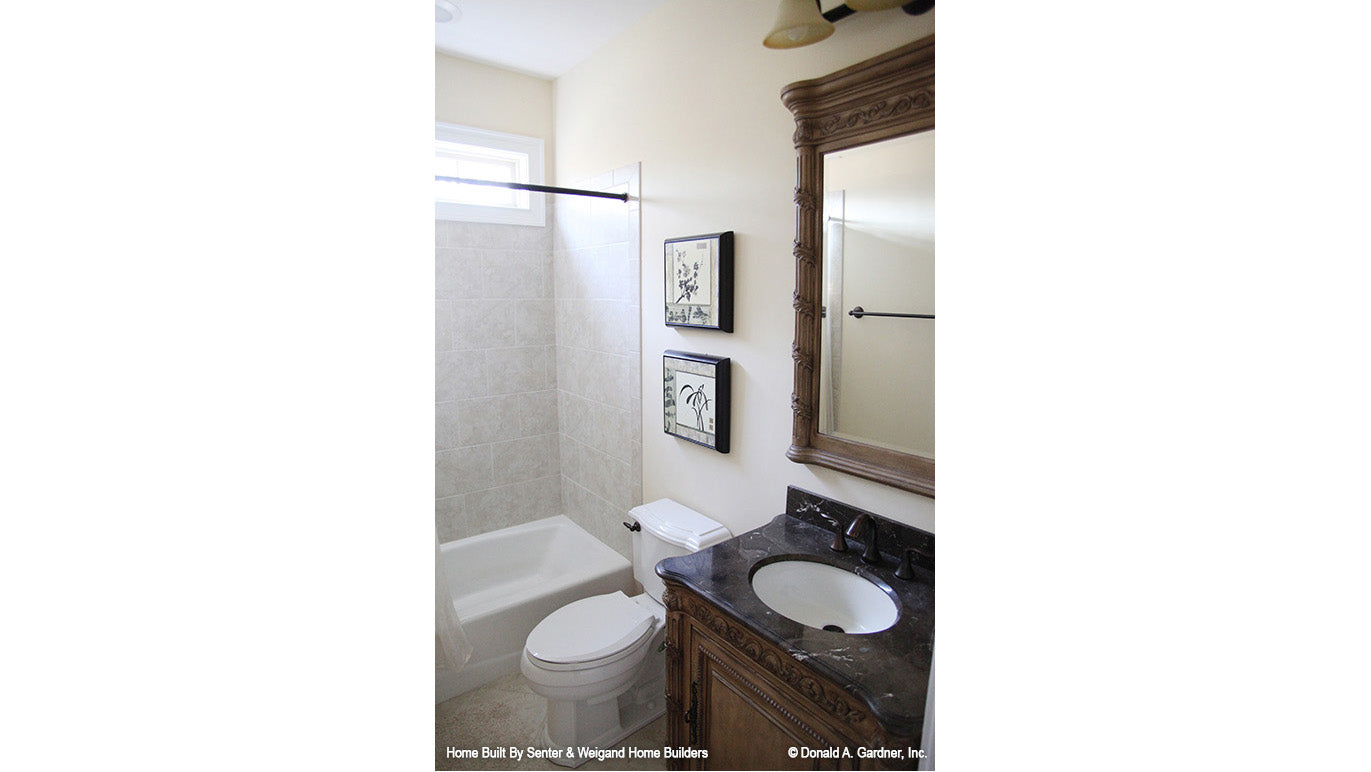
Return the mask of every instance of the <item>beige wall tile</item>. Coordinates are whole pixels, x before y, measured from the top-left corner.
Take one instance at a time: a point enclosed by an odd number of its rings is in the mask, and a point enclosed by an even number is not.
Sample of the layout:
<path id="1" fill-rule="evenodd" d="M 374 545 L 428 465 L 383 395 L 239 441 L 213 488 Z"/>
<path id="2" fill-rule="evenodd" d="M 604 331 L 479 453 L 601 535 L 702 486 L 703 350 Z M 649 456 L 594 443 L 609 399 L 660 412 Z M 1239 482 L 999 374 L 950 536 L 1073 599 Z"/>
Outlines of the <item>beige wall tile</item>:
<path id="1" fill-rule="evenodd" d="M 443 300 L 478 298 L 483 294 L 483 274 L 481 252 L 467 248 L 460 249 L 440 249 L 436 251 L 435 267 L 436 299 Z"/>
<path id="2" fill-rule="evenodd" d="M 436 452 L 436 497 L 441 498 L 488 488 L 494 485 L 493 453 L 489 445 L 461 448 Z"/>
<path id="3" fill-rule="evenodd" d="M 487 395 L 486 351 L 449 351 L 437 353 L 436 372 L 436 401 L 448 401 Z"/>
<path id="4" fill-rule="evenodd" d="M 494 466 L 494 482 L 498 485 L 507 484 L 549 476 L 558 475 L 560 468 L 560 459 L 557 433 L 540 435 L 496 443 L 491 446 Z"/>

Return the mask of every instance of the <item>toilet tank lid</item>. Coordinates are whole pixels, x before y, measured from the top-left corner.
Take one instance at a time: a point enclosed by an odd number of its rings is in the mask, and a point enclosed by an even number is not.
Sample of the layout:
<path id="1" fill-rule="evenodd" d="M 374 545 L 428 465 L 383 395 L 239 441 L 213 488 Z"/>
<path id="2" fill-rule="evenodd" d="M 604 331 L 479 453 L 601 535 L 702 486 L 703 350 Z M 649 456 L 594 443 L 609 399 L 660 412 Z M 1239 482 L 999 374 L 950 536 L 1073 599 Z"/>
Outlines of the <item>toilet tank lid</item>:
<path id="1" fill-rule="evenodd" d="M 642 527 L 664 541 L 687 549 L 693 552 L 729 539 L 731 534 L 723 525 L 712 519 L 671 499 L 664 498 L 634 507 L 630 513 Z"/>

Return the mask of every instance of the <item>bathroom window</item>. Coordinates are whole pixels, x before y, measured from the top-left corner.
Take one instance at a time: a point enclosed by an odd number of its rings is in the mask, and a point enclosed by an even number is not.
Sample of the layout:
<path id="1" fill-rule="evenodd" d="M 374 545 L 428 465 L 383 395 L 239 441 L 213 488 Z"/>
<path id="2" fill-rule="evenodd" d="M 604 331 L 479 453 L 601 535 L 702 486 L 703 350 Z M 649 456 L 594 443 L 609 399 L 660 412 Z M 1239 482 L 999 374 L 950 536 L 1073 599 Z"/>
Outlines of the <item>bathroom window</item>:
<path id="1" fill-rule="evenodd" d="M 435 176 L 540 184 L 544 182 L 543 139 L 478 129 L 451 124 L 436 123 Z M 495 187 L 435 180 L 435 210 L 437 219 L 446 220 L 545 226 L 545 194 Z"/>

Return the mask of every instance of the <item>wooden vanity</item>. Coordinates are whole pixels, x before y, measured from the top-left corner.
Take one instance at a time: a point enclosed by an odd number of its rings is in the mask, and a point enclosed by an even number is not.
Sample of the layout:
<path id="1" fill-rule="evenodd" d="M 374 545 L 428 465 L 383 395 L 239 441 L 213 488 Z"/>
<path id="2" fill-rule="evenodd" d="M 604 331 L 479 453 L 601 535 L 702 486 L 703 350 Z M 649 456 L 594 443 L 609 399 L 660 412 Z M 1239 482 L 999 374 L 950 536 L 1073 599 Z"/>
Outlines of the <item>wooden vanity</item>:
<path id="1" fill-rule="evenodd" d="M 909 751 L 919 747 L 918 736 L 896 736 L 882 727 L 872 714 L 838 686 L 777 647 L 761 639 L 746 626 L 689 590 L 667 583 L 667 721 L 669 747 L 707 750 L 707 757 L 674 759 L 672 769 L 915 769 L 918 763 Z M 887 759 L 861 758 L 866 749 L 902 749 L 903 758 Z M 791 748 L 805 749 L 806 758 L 788 756 Z"/>
<path id="2" fill-rule="evenodd" d="M 756 530 L 693 555 L 662 561 L 657 570 L 666 583 L 667 631 L 667 745 L 684 751 L 670 762 L 672 769 L 917 769 L 924 705 L 932 653 L 932 569 L 928 564 L 913 581 L 893 578 L 894 557 L 874 567 L 861 564 L 855 550 L 840 554 L 829 552 L 833 531 L 787 514 Z M 807 627 L 773 613 L 751 591 L 748 578 L 756 566 L 781 558 L 812 558 L 851 569 L 885 585 L 899 600 L 902 618 L 888 630 L 872 634 L 850 635 Z M 905 539 L 925 539 L 931 555 L 931 534 L 911 529 Z M 890 535 L 904 526 L 883 521 Z M 792 488 L 791 497 L 814 495 Z"/>

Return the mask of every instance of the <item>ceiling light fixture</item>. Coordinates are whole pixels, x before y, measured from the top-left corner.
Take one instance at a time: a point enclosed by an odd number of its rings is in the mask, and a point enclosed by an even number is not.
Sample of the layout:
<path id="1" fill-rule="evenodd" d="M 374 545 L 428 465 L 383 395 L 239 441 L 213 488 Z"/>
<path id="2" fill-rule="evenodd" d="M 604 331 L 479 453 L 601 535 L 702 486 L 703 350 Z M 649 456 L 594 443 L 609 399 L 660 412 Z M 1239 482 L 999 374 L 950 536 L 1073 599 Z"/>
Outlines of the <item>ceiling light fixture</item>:
<path id="1" fill-rule="evenodd" d="M 775 23 L 762 42 L 767 48 L 792 48 L 816 43 L 832 35 L 835 30 L 833 23 L 860 11 L 870 11 L 890 9 L 899 6 L 908 15 L 920 15 L 934 8 L 934 0 L 848 0 L 826 12 L 822 11 L 821 0 L 815 0 L 812 4 L 807 0 L 780 0 Z"/>
<path id="2" fill-rule="evenodd" d="M 764 39 L 763 44 L 769 48 L 792 48 L 815 43 L 832 35 L 835 29 L 834 25 L 822 16 L 818 2 L 811 3 L 810 0 L 781 0 L 773 28 Z"/>
<path id="3" fill-rule="evenodd" d="M 856 11 L 872 11 L 885 10 L 906 4 L 909 0 L 846 0 L 844 4 Z"/>
<path id="4" fill-rule="evenodd" d="M 436 23 L 440 24 L 452 22 L 460 18 L 461 14 L 461 10 L 453 3 L 448 0 L 435 0 L 435 19 Z"/>

